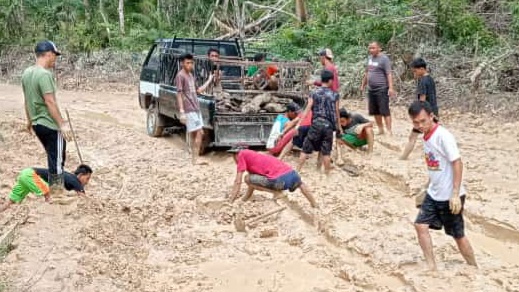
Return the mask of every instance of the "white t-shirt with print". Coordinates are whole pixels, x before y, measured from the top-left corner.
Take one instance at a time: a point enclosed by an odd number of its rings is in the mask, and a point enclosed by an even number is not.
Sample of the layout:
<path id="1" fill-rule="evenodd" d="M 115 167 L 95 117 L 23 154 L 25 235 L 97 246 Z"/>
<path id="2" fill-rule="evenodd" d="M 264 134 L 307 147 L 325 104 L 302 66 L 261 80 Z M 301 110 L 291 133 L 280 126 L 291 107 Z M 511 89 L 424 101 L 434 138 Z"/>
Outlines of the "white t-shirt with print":
<path id="1" fill-rule="evenodd" d="M 424 143 L 425 161 L 428 168 L 430 183 L 428 189 L 428 194 L 436 201 L 448 201 L 452 195 L 453 187 L 453 169 L 452 162 L 460 158 L 460 153 L 455 138 L 447 129 L 440 125 L 438 125 L 431 134 L 424 136 Z M 465 195 L 465 190 L 463 184 L 460 187 L 460 196 Z"/>

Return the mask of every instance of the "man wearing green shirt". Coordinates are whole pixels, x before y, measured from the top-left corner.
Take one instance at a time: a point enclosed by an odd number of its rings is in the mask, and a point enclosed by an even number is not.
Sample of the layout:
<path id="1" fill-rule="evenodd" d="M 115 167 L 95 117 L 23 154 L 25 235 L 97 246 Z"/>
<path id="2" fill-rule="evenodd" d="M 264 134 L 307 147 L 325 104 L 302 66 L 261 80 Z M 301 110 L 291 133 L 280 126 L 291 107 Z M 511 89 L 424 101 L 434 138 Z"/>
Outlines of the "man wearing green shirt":
<path id="1" fill-rule="evenodd" d="M 36 64 L 28 68 L 23 72 L 22 79 L 22 84 L 24 95 L 28 132 L 32 129 L 42 144 L 47 154 L 47 158 L 49 173 L 48 181 L 50 186 L 51 191 L 58 192 L 64 188 L 63 169 L 65 162 L 66 142 L 70 136 L 70 127 L 67 121 L 63 119 L 56 101 L 56 85 L 50 69 L 54 68 L 57 56 L 61 55 L 53 42 L 47 40 L 38 43 L 35 48 L 36 60 Z"/>

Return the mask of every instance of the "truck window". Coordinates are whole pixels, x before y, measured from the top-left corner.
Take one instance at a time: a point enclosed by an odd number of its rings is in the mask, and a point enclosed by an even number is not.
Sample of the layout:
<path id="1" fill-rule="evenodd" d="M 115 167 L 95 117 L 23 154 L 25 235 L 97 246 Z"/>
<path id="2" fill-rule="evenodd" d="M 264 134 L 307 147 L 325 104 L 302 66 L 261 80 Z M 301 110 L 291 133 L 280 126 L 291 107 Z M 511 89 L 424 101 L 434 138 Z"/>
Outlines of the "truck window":
<path id="1" fill-rule="evenodd" d="M 160 51 L 158 46 L 156 45 L 155 45 L 152 50 L 153 50 L 150 56 L 146 65 L 145 66 L 149 68 L 156 69 L 158 69 L 159 64 L 160 60 Z"/>

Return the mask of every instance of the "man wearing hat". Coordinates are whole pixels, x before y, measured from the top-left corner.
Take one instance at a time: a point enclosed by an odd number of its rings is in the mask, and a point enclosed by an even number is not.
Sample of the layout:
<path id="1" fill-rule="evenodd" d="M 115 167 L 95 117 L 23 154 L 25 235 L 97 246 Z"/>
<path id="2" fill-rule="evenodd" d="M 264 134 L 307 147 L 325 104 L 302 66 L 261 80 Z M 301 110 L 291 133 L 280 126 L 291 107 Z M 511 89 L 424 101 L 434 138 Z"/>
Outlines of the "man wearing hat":
<path id="1" fill-rule="evenodd" d="M 24 94 L 25 108 L 27 119 L 27 129 L 29 132 L 33 131 L 41 142 L 47 154 L 47 158 L 49 174 L 48 181 L 52 192 L 63 190 L 64 184 L 63 173 L 63 169 L 65 162 L 66 142 L 70 136 L 70 127 L 67 121 L 62 118 L 56 99 L 56 86 L 55 81 L 50 69 L 54 68 L 57 56 L 62 55 L 53 42 L 47 40 L 38 43 L 35 48 L 36 60 L 36 64 L 28 68 L 23 72 L 22 79 L 22 85 Z"/>
<path id="2" fill-rule="evenodd" d="M 288 190 L 292 192 L 299 188 L 303 194 L 308 200 L 314 209 L 317 205 L 307 185 L 303 183 L 299 174 L 289 165 L 270 155 L 263 154 L 247 149 L 243 146 L 236 146 L 227 152 L 233 153 L 235 161 L 237 165 L 237 172 L 230 198 L 233 203 L 240 191 L 244 172 L 248 172 L 244 179 L 248 187 L 247 192 L 243 199 L 244 201 L 249 200 L 255 190 L 270 192 L 278 198 L 284 190 Z"/>
<path id="3" fill-rule="evenodd" d="M 333 79 L 330 88 L 333 91 L 339 93 L 340 87 L 338 75 L 338 70 L 336 66 L 333 62 L 333 54 L 331 50 L 331 49 L 326 48 L 326 49 L 321 50 L 318 52 L 319 58 L 320 56 L 320 61 L 324 68 L 323 69 L 329 71 L 333 73 Z M 310 85 L 318 86 L 322 86 L 322 81 L 308 81 L 307 84 Z"/>

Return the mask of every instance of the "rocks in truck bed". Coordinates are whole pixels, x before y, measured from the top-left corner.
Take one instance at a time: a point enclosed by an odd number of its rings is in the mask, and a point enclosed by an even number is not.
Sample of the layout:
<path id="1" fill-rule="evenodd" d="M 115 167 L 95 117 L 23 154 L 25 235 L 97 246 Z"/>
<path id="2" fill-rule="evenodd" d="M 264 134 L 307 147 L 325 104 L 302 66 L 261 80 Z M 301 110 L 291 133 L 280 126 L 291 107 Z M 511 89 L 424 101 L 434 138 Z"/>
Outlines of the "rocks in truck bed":
<path id="1" fill-rule="evenodd" d="M 216 110 L 219 112 L 232 112 L 248 114 L 261 113 L 280 113 L 286 111 L 286 105 L 293 101 L 291 98 L 284 98 L 278 97 L 271 93 L 267 92 L 256 95 L 249 94 L 247 95 L 232 95 L 224 91 L 215 93 Z"/>

